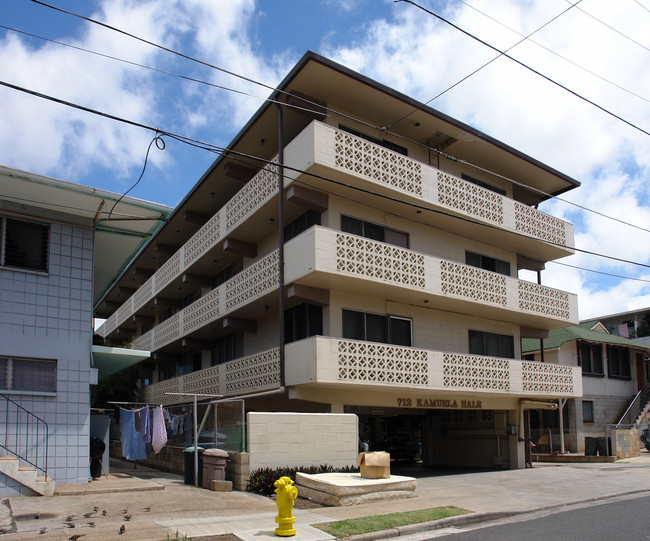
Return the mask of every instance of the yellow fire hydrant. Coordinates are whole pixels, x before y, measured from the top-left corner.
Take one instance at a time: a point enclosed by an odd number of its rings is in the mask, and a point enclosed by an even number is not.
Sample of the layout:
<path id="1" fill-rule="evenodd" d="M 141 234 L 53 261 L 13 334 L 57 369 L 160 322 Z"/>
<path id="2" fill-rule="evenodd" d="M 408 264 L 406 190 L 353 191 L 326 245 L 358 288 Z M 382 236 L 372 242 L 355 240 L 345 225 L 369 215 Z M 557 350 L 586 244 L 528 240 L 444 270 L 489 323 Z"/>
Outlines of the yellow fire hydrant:
<path id="1" fill-rule="evenodd" d="M 275 492 L 277 495 L 276 503 L 278 508 L 278 515 L 274 520 L 280 525 L 275 530 L 275 535 L 280 536 L 292 536 L 296 534 L 296 529 L 292 526 L 296 519 L 292 515 L 294 501 L 298 495 L 298 489 L 294 486 L 294 481 L 287 476 L 283 476 L 274 482 Z"/>

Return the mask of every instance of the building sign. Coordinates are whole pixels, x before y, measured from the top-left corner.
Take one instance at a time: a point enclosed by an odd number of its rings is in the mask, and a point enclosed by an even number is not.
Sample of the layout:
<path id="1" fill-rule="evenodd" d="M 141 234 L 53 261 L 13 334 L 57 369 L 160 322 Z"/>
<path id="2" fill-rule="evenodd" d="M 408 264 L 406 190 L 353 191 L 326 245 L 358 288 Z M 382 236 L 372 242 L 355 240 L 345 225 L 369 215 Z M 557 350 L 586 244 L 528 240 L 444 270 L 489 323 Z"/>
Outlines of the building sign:
<path id="1" fill-rule="evenodd" d="M 444 399 L 409 397 L 397 397 L 397 407 L 429 408 L 434 409 L 482 409 L 482 401 L 478 400 L 466 400 Z"/>

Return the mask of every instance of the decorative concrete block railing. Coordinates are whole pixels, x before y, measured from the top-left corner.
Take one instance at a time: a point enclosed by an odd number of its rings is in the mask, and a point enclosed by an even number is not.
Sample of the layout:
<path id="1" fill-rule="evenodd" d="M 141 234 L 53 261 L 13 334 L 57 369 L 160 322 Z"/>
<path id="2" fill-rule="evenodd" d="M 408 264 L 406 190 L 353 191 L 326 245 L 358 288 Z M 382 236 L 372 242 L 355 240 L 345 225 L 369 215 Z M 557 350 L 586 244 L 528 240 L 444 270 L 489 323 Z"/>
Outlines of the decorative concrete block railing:
<path id="1" fill-rule="evenodd" d="M 423 204 L 450 210 L 508 230 L 566 247 L 568 254 L 573 244 L 573 228 L 571 224 L 427 165 L 319 122 L 312 122 L 286 148 L 286 161 L 298 169 L 306 169 L 317 164 L 345 172 L 414 198 Z M 203 226 L 98 329 L 99 334 L 107 337 L 150 300 L 228 236 L 237 227 L 277 194 L 277 166 L 272 163 L 263 168 L 221 209 Z M 378 258 L 374 264 L 374 273 L 381 273 L 381 262 Z M 299 175 L 295 171 L 287 170 L 287 177 Z M 292 179 L 286 178 L 286 185 L 290 184 Z"/>

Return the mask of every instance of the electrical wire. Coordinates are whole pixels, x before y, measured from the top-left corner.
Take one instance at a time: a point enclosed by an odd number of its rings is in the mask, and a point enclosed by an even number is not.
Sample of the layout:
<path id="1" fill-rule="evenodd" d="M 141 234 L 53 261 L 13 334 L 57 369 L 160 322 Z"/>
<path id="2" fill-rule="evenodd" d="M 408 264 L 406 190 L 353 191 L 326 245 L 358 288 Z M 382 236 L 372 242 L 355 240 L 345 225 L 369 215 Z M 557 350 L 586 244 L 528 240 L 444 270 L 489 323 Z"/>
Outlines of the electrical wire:
<path id="1" fill-rule="evenodd" d="M 618 84 L 575 62 L 569 59 L 537 41 L 530 39 L 528 41 L 577 68 L 620 90 L 644 101 L 650 103 L 650 99 L 647 98 Z M 524 35 L 514 28 L 508 25 L 473 6 L 464 0 L 456 0 L 460 3 L 480 14 L 504 28 L 523 37 Z"/>
<path id="2" fill-rule="evenodd" d="M 584 271 L 603 275 L 622 279 L 626 280 L 637 281 L 646 283 L 650 283 L 650 279 L 645 279 L 620 275 L 586 268 L 569 264 L 564 262 L 554 261 L 547 262 Z"/>
<path id="3" fill-rule="evenodd" d="M 151 141 L 148 146 L 145 157 L 143 168 L 141 173 L 137 181 L 123 194 L 116 200 L 111 209 L 108 215 L 108 220 L 110 220 L 113 211 L 119 202 L 130 192 L 137 186 L 142 179 L 146 170 L 147 165 L 150 151 L 153 144 L 155 143 L 156 147 L 161 151 L 165 149 L 165 144 L 164 140 L 157 130 L 156 133 Z"/>
<path id="4" fill-rule="evenodd" d="M 160 136 L 165 136 L 186 144 L 224 156 L 237 156 L 253 160 L 256 162 L 271 165 L 278 165 L 270 160 L 215 145 L 185 136 L 112 115 L 50 96 L 9 83 L 0 80 L 0 85 L 60 104 L 129 125 L 154 132 Z M 506 230 L 498 226 L 477 221 L 473 219 L 432 208 L 390 196 L 314 173 L 289 166 L 285 164 L 284 169 L 302 174 L 366 194 L 401 204 L 420 210 L 440 215 L 482 227 L 504 232 L 523 238 L 539 241 L 539 238 L 513 231 Z M 584 249 L 568 246 L 560 243 L 544 240 L 545 244 L 581 253 L 650 269 L 650 264 L 641 263 Z"/>
<path id="5" fill-rule="evenodd" d="M 427 13 L 476 41 L 491 49 L 547 81 L 571 94 L 581 100 L 595 107 L 610 116 L 624 123 L 634 129 L 646 135 L 650 136 L 650 132 L 631 122 L 626 119 L 578 93 L 548 76 L 520 61 L 503 51 L 458 26 L 450 21 L 430 10 L 421 6 L 412 0 L 393 0 L 397 3 L 407 3 Z"/>
<path id="6" fill-rule="evenodd" d="M 581 8 L 578 8 L 578 10 L 607 28 L 619 35 L 625 39 L 646 50 L 650 52 L 650 48 L 635 40 L 598 18 Z M 570 0 L 565 0 L 569 3 L 570 3 Z"/>
<path id="7" fill-rule="evenodd" d="M 412 143 L 436 153 L 440 156 L 446 159 L 467 165 L 476 169 L 501 178 L 507 181 L 535 192 L 545 197 L 553 198 L 586 211 L 617 222 L 646 232 L 650 232 L 649 230 L 636 225 L 577 204 L 553 194 L 547 193 L 534 187 L 525 185 L 515 180 L 486 169 L 465 160 L 461 160 L 420 142 L 390 131 L 385 127 L 380 127 L 362 120 L 310 101 L 306 99 L 305 101 L 320 108 L 324 109 L 333 114 L 353 121 L 370 128 L 379 130 L 382 133 L 389 134 L 402 140 Z M 105 24 L 83 16 L 57 8 L 39 0 L 30 0 L 39 4 L 106 27 L 127 35 L 135 39 L 149 43 L 164 50 L 169 50 L 179 55 L 203 64 L 212 66 L 202 61 L 153 43 Z M 271 103 L 276 103 L 296 109 L 309 110 L 296 105 L 280 102 L 269 97 L 265 100 Z M 184 78 L 186 77 L 178 75 L 133 63 L 132 64 L 163 73 Z M 187 78 L 191 80 L 226 90 L 231 90 L 227 87 L 223 87 L 219 85 L 213 85 L 204 81 Z M 70 46 L 89 53 L 114 58 L 110 56 L 70 45 Z M 277 88 L 273 88 L 274 91 L 288 95 L 290 94 Z M 215 66 L 216 69 L 229 73 L 231 72 Z M 32 35 L 32 36 L 49 41 L 48 38 Z M 238 92 L 250 96 L 254 96 L 251 94 L 233 90 L 233 92 Z M 234 74 L 247 80 L 252 80 L 252 79 Z M 258 83 L 259 85 L 272 88 L 262 83 Z M 69 45 L 59 42 L 54 42 L 67 46 Z M 407 0 L 394 0 L 397 2 Z M 128 60 L 123 62 L 130 63 Z"/>
<path id="8" fill-rule="evenodd" d="M 560 13 L 518 41 L 507 49 L 480 66 L 464 77 L 444 90 L 440 92 L 435 96 L 424 104 L 428 105 L 443 95 L 471 77 L 493 62 L 497 60 L 516 47 L 547 26 L 572 9 L 583 0 L 577 0 L 576 2 Z M 415 107 L 411 112 L 397 120 L 387 126 L 388 129 L 409 117 L 412 114 L 418 110 Z"/>

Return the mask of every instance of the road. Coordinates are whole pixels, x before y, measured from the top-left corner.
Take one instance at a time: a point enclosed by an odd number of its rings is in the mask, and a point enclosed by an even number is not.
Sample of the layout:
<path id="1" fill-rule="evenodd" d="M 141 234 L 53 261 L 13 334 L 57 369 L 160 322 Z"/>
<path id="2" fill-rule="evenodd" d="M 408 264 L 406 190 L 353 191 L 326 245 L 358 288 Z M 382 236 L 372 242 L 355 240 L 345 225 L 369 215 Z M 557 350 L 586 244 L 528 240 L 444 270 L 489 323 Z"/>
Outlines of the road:
<path id="1" fill-rule="evenodd" d="M 422 541 L 447 538 L 451 541 L 610 541 L 650 541 L 650 496 L 627 496 L 551 510 L 521 515 L 496 522 L 477 524 L 460 528 L 451 528 L 409 536 L 399 537 L 400 541 Z"/>

